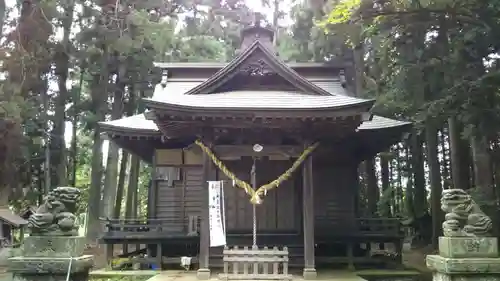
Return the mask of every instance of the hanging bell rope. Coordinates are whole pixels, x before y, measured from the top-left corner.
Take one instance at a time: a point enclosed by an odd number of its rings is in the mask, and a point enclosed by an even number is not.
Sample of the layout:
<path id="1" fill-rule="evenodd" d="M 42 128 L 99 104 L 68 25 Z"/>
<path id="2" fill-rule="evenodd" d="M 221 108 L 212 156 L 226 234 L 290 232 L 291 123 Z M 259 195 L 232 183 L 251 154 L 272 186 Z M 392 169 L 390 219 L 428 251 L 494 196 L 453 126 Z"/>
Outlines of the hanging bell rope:
<path id="1" fill-rule="evenodd" d="M 243 189 L 250 197 L 250 202 L 253 204 L 262 204 L 262 197 L 266 195 L 268 191 L 279 186 L 285 181 L 289 179 L 292 175 L 300 166 L 309 155 L 319 146 L 319 142 L 317 142 L 305 149 L 302 153 L 294 162 L 290 168 L 288 169 L 276 179 L 254 190 L 250 184 L 240 179 L 225 166 L 223 162 L 219 159 L 215 155 L 210 148 L 203 144 L 202 140 L 196 140 L 195 144 L 199 146 L 222 172 L 239 187 Z"/>

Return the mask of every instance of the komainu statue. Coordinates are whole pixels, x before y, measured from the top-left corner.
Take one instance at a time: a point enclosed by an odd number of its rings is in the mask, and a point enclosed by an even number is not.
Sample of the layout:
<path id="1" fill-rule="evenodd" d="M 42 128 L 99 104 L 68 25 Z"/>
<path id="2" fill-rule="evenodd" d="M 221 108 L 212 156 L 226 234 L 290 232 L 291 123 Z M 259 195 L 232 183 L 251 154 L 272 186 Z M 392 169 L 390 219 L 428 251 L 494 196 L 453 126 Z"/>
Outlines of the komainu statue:
<path id="1" fill-rule="evenodd" d="M 76 205 L 80 197 L 81 193 L 79 189 L 72 187 L 57 187 L 48 193 L 44 200 L 44 202 L 28 220 L 28 227 L 31 231 L 31 235 L 44 236 L 74 236 L 78 235 L 78 228 L 75 224 L 76 220 L 75 211 L 76 213 Z"/>
<path id="2" fill-rule="evenodd" d="M 441 202 L 441 209 L 446 212 L 445 220 L 442 226 L 444 236 L 453 237 L 484 237 L 488 235 L 492 228 L 492 222 L 490 218 L 482 212 L 478 205 L 472 200 L 471 196 L 461 189 L 448 189 L 443 191 Z"/>

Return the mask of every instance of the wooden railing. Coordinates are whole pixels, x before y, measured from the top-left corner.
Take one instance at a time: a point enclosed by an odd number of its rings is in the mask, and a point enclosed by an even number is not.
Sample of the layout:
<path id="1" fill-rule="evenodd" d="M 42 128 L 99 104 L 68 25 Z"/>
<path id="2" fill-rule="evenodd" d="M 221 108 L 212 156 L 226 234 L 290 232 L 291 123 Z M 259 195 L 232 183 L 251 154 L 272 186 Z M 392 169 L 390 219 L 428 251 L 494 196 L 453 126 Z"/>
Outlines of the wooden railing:
<path id="1" fill-rule="evenodd" d="M 125 234 L 130 235 L 152 233 L 175 233 L 189 235 L 198 235 L 199 225 L 199 216 L 190 216 L 186 218 L 168 218 L 146 219 L 138 220 L 140 219 L 113 219 L 101 218 L 106 228 L 106 237 L 117 235 L 123 236 Z"/>
<path id="2" fill-rule="evenodd" d="M 356 218 L 353 220 L 337 220 L 326 217 L 316 217 L 315 228 L 317 230 L 317 234 L 322 234 L 334 236 L 350 236 L 354 235 L 363 236 L 386 236 L 397 237 L 402 235 L 402 231 L 400 219 L 396 218 Z"/>
<path id="3" fill-rule="evenodd" d="M 291 276 L 288 272 L 289 253 L 287 247 L 280 249 L 277 247 L 272 248 L 264 247 L 259 249 L 257 246 L 240 248 L 236 246 L 231 249 L 226 246 L 223 251 L 223 273 L 219 275 L 221 280 L 292 280 Z"/>
<path id="4" fill-rule="evenodd" d="M 400 219 L 396 218 L 357 218 L 356 221 L 357 231 L 361 234 L 382 234 L 387 235 L 398 236 L 403 235 L 401 227 L 401 223 Z"/>

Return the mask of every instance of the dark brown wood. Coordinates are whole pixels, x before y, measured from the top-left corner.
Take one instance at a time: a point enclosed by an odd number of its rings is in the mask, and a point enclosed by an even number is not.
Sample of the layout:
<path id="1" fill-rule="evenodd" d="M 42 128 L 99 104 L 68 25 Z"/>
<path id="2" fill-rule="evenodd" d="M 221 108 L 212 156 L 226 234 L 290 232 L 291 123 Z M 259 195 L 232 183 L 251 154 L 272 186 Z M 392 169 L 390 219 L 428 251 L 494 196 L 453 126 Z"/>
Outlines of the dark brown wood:
<path id="1" fill-rule="evenodd" d="M 214 152 L 220 157 L 259 157 L 266 156 L 279 155 L 291 158 L 294 157 L 298 157 L 302 153 L 303 149 L 301 146 L 295 145 L 263 145 L 264 149 L 260 152 L 253 151 L 253 145 L 215 145 L 214 148 Z"/>
<path id="2" fill-rule="evenodd" d="M 289 233 L 300 233 L 300 226 L 297 222 L 296 218 L 301 216 L 301 205 L 296 203 L 296 196 L 300 191 L 300 185 L 296 185 L 294 180 L 288 180 L 275 189 L 268 192 L 263 201 L 256 209 L 257 217 L 257 233 L 270 233 L 274 232 Z M 240 188 L 232 186 L 232 182 L 223 174 L 219 172 L 218 180 L 224 180 L 224 188 L 226 212 L 226 230 L 230 233 L 240 233 L 244 235 L 252 232 L 252 205 L 247 194 Z M 266 183 L 273 181 L 292 165 L 293 160 L 267 160 L 263 157 L 257 160 L 256 167 L 256 171 L 257 185 L 260 186 Z M 252 157 L 245 157 L 240 160 L 229 161 L 225 161 L 227 167 L 239 178 L 250 183 L 250 172 L 252 164 Z M 300 176 L 300 170 L 295 172 Z"/>
<path id="3" fill-rule="evenodd" d="M 200 232 L 200 239 L 199 262 L 199 269 L 209 269 L 209 217 L 208 194 L 208 181 L 210 180 L 211 170 L 212 163 L 209 157 L 205 154 L 203 154 L 203 177 L 202 181 L 204 188 L 201 193 L 202 195 L 202 202 Z"/>
<path id="4" fill-rule="evenodd" d="M 247 125 L 251 124 L 247 121 L 255 121 L 254 127 L 259 124 L 265 124 L 268 122 L 283 123 L 283 120 L 294 121 L 325 120 L 325 122 L 330 123 L 333 121 L 339 122 L 345 120 L 366 120 L 366 113 L 358 108 L 335 109 L 319 111 L 304 109 L 262 110 L 251 108 L 247 110 L 237 109 L 239 110 L 232 110 L 225 108 L 202 109 L 196 108 L 164 108 L 166 105 L 158 105 L 159 109 L 154 105 L 149 106 L 159 111 L 156 116 L 157 119 L 178 120 L 177 122 L 184 122 L 189 120 L 194 121 L 206 121 L 212 123 L 216 121 L 222 124 L 226 123 L 230 120 L 235 120 Z M 366 110 L 371 107 L 363 104 L 356 107 L 365 107 Z"/>
<path id="5" fill-rule="evenodd" d="M 313 159 L 311 154 L 303 164 L 303 170 L 302 168 L 303 176 L 303 222 L 304 234 L 303 232 L 304 240 L 304 275 L 307 271 L 314 272 L 315 270 L 315 259 L 314 224 L 314 196 L 313 189 L 314 191 L 313 180 Z M 310 145 L 310 141 L 304 145 L 304 149 Z"/>

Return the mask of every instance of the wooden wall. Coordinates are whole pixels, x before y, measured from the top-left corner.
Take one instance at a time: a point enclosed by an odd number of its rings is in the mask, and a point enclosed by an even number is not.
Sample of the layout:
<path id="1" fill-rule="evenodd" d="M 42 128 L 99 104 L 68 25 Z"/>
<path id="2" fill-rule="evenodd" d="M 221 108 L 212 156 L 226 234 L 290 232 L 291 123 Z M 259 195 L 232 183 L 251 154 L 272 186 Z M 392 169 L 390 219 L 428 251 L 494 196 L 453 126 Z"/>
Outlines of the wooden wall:
<path id="1" fill-rule="evenodd" d="M 156 207 L 156 218 L 174 218 L 187 221 L 189 216 L 196 215 L 200 215 L 202 195 L 201 190 L 203 188 L 202 177 L 202 170 L 201 166 L 193 166 L 181 168 L 181 181 L 175 181 L 172 187 L 168 186 L 166 181 L 157 181 L 156 184 L 157 191 L 156 202 L 152 202 Z M 172 223 L 173 230 L 178 230 L 187 231 L 187 226 L 183 229 L 178 229 L 179 225 L 175 223 Z"/>
<path id="2" fill-rule="evenodd" d="M 315 165 L 313 174 L 314 176 L 314 192 L 315 214 L 315 235 L 324 235 L 333 231 L 338 232 L 349 231 L 349 228 L 354 227 L 355 217 L 355 193 L 357 190 L 357 167 L 353 163 L 352 165 L 334 166 L 323 166 Z"/>
<path id="3" fill-rule="evenodd" d="M 263 199 L 263 203 L 257 206 L 257 228 L 260 233 L 275 232 L 297 233 L 301 230 L 300 218 L 301 214 L 300 185 L 297 184 L 297 177 L 294 177 L 276 189 L 271 190 Z M 252 205 L 249 201 L 249 196 L 240 188 L 229 187 L 225 189 L 226 213 L 227 228 L 228 232 L 251 232 L 253 220 L 252 219 Z M 259 160 L 257 164 L 257 185 L 260 186 L 275 179 L 291 166 L 292 161 L 286 160 L 277 161 L 265 160 Z M 250 174 L 252 163 L 252 158 L 243 158 L 239 161 L 226 161 L 227 166 L 240 178 L 250 183 Z M 227 180 L 226 176 L 219 172 L 219 179 Z M 233 185 L 228 181 L 229 186 Z"/>
<path id="4" fill-rule="evenodd" d="M 313 165 L 314 185 L 315 224 L 316 234 L 323 235 L 332 232 L 348 231 L 349 227 L 353 226 L 355 215 L 355 196 L 357 181 L 357 168 L 355 164 L 338 166 L 327 166 L 323 164 Z M 288 180 L 281 186 L 269 192 L 264 198 L 263 204 L 257 207 L 258 232 L 263 233 L 275 233 L 275 232 L 300 234 L 302 230 L 302 181 L 301 170 L 298 170 L 292 179 Z M 205 187 L 202 178 L 202 167 L 198 165 L 181 166 L 181 176 L 179 181 L 175 181 L 172 187 L 168 186 L 165 181 L 156 181 L 157 195 L 155 199 L 156 213 L 156 218 L 169 218 L 174 217 L 186 219 L 191 215 L 199 215 L 202 202 L 201 190 Z M 232 233 L 251 233 L 252 225 L 252 206 L 249 201 L 249 197 L 242 189 L 233 187 L 231 181 L 226 181 L 225 187 L 227 232 Z M 291 166 L 292 160 L 260 160 L 257 165 L 257 181 L 259 186 L 274 179 Z M 241 179 L 250 182 L 251 158 L 244 157 L 240 160 L 224 161 L 229 168 Z M 217 179 L 228 179 L 219 170 Z"/>

